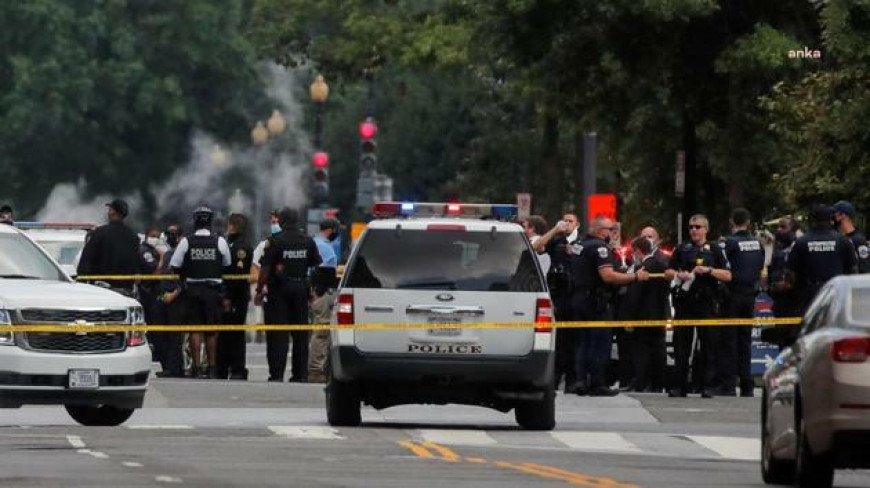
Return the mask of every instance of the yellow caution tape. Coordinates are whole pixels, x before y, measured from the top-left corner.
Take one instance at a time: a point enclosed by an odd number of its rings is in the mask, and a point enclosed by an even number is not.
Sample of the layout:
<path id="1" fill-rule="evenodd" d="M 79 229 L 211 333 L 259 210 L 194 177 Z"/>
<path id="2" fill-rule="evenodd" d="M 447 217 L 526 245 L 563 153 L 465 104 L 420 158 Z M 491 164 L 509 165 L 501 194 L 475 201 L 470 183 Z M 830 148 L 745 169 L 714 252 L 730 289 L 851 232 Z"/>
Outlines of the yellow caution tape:
<path id="1" fill-rule="evenodd" d="M 171 332 L 176 331 L 197 332 L 222 331 L 259 331 L 340 330 L 397 330 L 441 328 L 446 329 L 527 329 L 536 327 L 555 328 L 664 327 L 719 326 L 759 326 L 792 325 L 800 324 L 801 317 L 786 318 L 716 319 L 674 320 L 620 321 L 572 321 L 548 323 L 500 323 L 496 322 L 484 323 L 436 323 L 360 324 L 346 325 L 324 324 L 263 324 L 249 325 L 227 324 L 203 325 L 150 325 L 136 326 L 124 324 L 98 325 L 85 325 L 77 324 L 63 325 L 51 324 L 17 325 L 0 325 L 0 332 L 65 332 L 69 333 L 82 332 L 98 333 L 105 332 L 138 331 Z"/>
<path id="2" fill-rule="evenodd" d="M 77 281 L 152 281 L 177 280 L 181 279 L 179 275 L 145 275 L 139 274 L 137 275 L 83 275 L 75 277 Z M 223 275 L 222 280 L 249 280 L 253 278 L 252 275 L 243 275 L 236 274 L 232 275 Z"/>

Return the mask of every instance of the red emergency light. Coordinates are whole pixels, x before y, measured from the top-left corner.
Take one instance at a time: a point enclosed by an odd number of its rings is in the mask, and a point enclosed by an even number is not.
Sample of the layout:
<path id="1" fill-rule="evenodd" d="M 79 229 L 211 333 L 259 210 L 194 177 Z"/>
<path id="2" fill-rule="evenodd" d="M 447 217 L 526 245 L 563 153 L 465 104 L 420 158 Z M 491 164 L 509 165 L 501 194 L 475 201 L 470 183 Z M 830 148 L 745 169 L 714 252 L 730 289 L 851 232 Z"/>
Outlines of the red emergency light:
<path id="1" fill-rule="evenodd" d="M 329 157 L 328 153 L 324 152 L 315 152 L 312 157 L 312 162 L 315 167 L 319 169 L 323 169 L 329 165 Z"/>
<path id="2" fill-rule="evenodd" d="M 361 138 L 365 140 L 369 140 L 374 138 L 377 134 L 378 129 L 376 123 L 373 118 L 369 117 L 359 125 L 359 133 Z"/>

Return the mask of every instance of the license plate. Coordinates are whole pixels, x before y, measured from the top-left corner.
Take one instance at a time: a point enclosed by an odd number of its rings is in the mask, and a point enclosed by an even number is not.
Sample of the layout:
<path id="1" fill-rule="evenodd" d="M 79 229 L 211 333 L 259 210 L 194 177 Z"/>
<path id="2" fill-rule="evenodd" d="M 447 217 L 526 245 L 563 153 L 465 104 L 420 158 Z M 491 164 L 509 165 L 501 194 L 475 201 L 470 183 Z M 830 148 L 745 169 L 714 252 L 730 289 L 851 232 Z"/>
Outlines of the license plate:
<path id="1" fill-rule="evenodd" d="M 428 335 L 436 337 L 456 337 L 462 335 L 462 330 L 459 328 L 428 328 Z M 451 324 L 455 323 L 457 324 L 461 323 L 461 319 L 456 317 L 449 317 L 433 316 L 429 318 L 429 323 Z"/>
<path id="2" fill-rule="evenodd" d="M 71 389 L 95 389 L 99 388 L 99 380 L 100 372 L 96 369 L 85 369 L 81 370 L 68 370 L 68 387 Z"/>

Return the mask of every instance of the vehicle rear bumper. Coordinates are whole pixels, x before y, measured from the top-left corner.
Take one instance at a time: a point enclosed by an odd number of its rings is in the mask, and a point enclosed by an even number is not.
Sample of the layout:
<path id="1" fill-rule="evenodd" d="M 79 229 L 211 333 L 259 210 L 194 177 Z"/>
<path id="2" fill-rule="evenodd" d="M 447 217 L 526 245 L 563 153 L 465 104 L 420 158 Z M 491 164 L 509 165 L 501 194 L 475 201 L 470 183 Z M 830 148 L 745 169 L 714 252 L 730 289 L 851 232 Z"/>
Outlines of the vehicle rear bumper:
<path id="1" fill-rule="evenodd" d="M 340 381 L 361 381 L 460 384 L 499 384 L 520 385 L 543 388 L 553 383 L 554 355 L 552 351 L 534 351 L 525 356 L 515 357 L 460 357 L 445 355 L 410 356 L 406 354 L 373 354 L 363 353 L 351 346 L 341 346 L 331 349 L 333 376 Z"/>
<path id="2" fill-rule="evenodd" d="M 4 387 L 0 388 L 0 408 L 18 408 L 24 405 L 112 405 L 119 408 L 139 408 L 143 405 L 146 389 L 144 385 L 138 387 L 100 388 L 96 390 L 71 390 L 64 388 L 20 388 L 14 389 Z"/>

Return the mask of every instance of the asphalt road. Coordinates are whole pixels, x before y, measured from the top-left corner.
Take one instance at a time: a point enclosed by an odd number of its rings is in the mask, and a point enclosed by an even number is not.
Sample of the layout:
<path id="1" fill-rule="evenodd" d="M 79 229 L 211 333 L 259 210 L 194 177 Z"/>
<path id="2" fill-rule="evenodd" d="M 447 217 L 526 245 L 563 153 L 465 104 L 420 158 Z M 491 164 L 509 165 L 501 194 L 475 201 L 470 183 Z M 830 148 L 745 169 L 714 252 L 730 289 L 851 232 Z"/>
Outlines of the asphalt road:
<path id="1" fill-rule="evenodd" d="M 512 415 L 471 407 L 406 406 L 380 411 L 365 409 L 363 427 L 331 429 L 324 420 L 322 385 L 266 383 L 256 370 L 252 382 L 154 379 L 145 406 L 120 428 L 85 428 L 74 424 L 60 407 L 26 407 L 19 410 L 0 410 L 0 487 L 140 487 L 173 485 L 199 487 L 529 487 L 583 486 L 588 487 L 764 487 L 758 474 L 758 399 L 670 399 L 660 395 L 642 395 L 600 399 L 558 396 L 558 428 L 552 432 L 525 432 L 516 427 Z M 842 472 L 837 474 L 837 487 L 870 487 L 870 472 Z M 254 345 L 250 357 L 255 367 L 260 361 L 261 346 Z"/>

